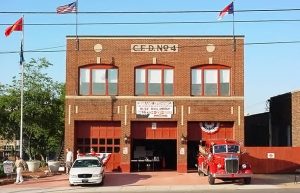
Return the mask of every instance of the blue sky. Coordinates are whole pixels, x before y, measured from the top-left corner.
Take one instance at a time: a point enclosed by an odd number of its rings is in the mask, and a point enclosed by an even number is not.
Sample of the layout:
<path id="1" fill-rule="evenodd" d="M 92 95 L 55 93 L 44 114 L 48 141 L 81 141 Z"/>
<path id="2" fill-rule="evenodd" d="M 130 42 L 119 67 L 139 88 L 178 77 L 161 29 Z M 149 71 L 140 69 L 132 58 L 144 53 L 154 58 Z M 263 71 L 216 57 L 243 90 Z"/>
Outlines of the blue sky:
<path id="1" fill-rule="evenodd" d="M 300 77 L 299 73 L 300 57 L 300 43 L 290 44 L 250 45 L 245 45 L 245 114 L 265 112 L 265 101 L 273 96 L 300 89 Z M 0 38 L 0 82 L 3 84 L 11 82 L 13 76 L 17 76 L 19 72 L 19 57 L 18 53 L 7 54 L 6 51 L 18 51 L 20 46 L 21 32 L 14 32 L 8 37 L 4 37 L 4 31 L 9 25 L 3 24 L 12 24 L 23 15 L 19 13 L 2 13 L 13 11 L 25 11 L 50 12 L 55 11 L 57 6 L 70 3 L 74 0 L 9 0 L 0 6 L 0 30 L 2 34 Z M 219 23 L 210 24 L 180 24 L 148 25 L 86 25 L 78 27 L 78 35 L 232 35 L 232 23 Z M 114 0 L 79 0 L 79 11 L 166 11 L 221 10 L 232 1 L 228 0 Z M 254 23 L 235 23 L 235 35 L 245 35 L 245 43 L 291 41 L 300 41 L 300 22 L 258 22 Z M 191 13 L 187 14 L 79 14 L 78 23 L 107 22 L 148 22 L 171 21 L 216 21 L 218 13 Z M 65 50 L 66 35 L 75 35 L 75 26 L 38 26 L 26 25 L 24 29 L 24 50 L 33 50 L 43 48 L 58 47 L 52 50 Z M 279 9 L 300 8 L 300 1 L 290 0 L 235 0 L 235 10 L 272 9 Z M 26 62 L 33 58 L 45 57 L 54 65 L 46 72 L 58 82 L 65 82 L 65 52 L 45 53 L 29 53 L 24 54 Z M 235 12 L 235 20 L 290 19 L 300 19 L 300 11 L 288 11 L 284 12 Z M 62 15 L 54 14 L 25 14 L 25 24 L 42 23 L 75 23 L 75 14 Z M 232 21 L 232 15 L 226 15 L 222 21 Z"/>

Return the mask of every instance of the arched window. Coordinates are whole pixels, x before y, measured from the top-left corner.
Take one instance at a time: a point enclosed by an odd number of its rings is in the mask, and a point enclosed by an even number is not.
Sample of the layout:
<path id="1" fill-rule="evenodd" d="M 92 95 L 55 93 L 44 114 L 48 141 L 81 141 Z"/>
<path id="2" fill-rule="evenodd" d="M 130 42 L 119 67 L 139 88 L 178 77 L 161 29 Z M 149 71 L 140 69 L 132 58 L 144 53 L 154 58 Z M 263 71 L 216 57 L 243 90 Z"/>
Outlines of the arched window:
<path id="1" fill-rule="evenodd" d="M 191 95 L 196 96 L 229 96 L 230 94 L 230 68 L 225 66 L 219 65 L 201 65 L 203 66 L 198 66 L 191 69 Z"/>
<path id="2" fill-rule="evenodd" d="M 114 66 L 108 65 L 92 65 L 90 66 L 81 67 L 80 69 L 79 78 L 79 94 L 82 95 L 117 95 L 118 85 L 118 70 L 119 69 Z"/>
<path id="3" fill-rule="evenodd" d="M 174 70 L 173 67 L 162 65 L 143 65 L 145 66 L 140 66 L 135 69 L 135 95 L 140 96 L 146 95 L 149 96 L 174 95 L 173 94 Z"/>

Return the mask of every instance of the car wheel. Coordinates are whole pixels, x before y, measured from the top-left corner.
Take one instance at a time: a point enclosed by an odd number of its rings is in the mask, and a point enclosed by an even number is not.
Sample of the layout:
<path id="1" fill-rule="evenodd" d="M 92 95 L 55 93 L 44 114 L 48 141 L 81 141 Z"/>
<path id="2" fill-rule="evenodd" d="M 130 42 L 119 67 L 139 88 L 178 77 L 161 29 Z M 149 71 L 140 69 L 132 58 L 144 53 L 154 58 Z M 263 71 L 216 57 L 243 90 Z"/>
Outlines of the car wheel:
<path id="1" fill-rule="evenodd" d="M 69 186 L 73 186 L 75 185 L 70 183 Z"/>
<path id="2" fill-rule="evenodd" d="M 103 186 L 104 182 L 104 178 L 102 178 L 102 180 L 99 184 L 99 186 Z"/>
<path id="3" fill-rule="evenodd" d="M 251 182 L 251 178 L 244 178 L 244 184 L 250 184 Z"/>

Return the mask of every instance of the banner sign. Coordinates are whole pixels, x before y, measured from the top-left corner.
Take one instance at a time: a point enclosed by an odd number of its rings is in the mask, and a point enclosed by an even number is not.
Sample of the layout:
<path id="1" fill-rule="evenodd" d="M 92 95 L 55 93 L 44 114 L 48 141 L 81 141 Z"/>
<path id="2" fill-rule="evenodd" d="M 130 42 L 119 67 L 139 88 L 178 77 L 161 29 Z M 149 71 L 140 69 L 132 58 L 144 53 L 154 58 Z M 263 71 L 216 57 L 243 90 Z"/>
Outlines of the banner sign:
<path id="1" fill-rule="evenodd" d="M 138 118 L 171 118 L 171 116 L 173 113 L 173 101 L 136 101 L 136 113 Z"/>

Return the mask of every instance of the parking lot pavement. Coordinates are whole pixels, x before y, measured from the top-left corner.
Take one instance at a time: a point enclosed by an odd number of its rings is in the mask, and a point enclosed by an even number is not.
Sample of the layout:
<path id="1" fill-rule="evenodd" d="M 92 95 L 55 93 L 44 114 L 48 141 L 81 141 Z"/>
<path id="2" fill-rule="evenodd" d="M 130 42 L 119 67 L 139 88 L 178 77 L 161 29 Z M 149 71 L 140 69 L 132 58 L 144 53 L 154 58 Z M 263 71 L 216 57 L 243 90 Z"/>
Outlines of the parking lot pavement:
<path id="1" fill-rule="evenodd" d="M 8 184 L 0 187 L 0 192 L 13 192 L 22 190 L 22 192 L 26 191 L 33 192 L 38 192 L 45 189 L 52 190 L 52 192 L 65 190 L 80 191 L 86 188 L 90 191 L 94 189 L 99 191 L 99 188 L 103 191 L 118 191 L 116 192 L 125 191 L 160 191 L 164 190 L 169 191 L 179 190 L 212 189 L 262 189 L 285 188 L 300 188 L 300 182 L 294 185 L 294 175 L 289 174 L 283 175 L 268 175 L 258 174 L 254 175 L 251 185 L 243 185 L 240 183 L 225 183 L 216 179 L 216 185 L 209 185 L 206 176 L 200 176 L 196 173 L 159 172 L 141 172 L 139 173 L 107 173 L 103 187 L 99 187 L 92 186 L 94 188 L 77 186 L 73 187 L 69 187 L 68 176 L 62 174 L 38 179 L 29 179 L 20 184 Z"/>

